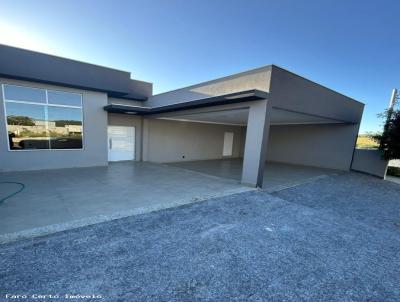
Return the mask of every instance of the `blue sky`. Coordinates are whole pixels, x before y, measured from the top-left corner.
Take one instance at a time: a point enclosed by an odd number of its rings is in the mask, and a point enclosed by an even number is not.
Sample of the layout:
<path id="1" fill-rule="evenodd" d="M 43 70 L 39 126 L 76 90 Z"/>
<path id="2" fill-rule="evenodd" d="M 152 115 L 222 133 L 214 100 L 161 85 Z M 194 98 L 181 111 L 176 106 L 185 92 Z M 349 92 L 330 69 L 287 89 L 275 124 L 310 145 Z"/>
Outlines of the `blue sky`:
<path id="1" fill-rule="evenodd" d="M 2 0 L 0 15 L 0 43 L 9 44 L 130 71 L 134 78 L 153 82 L 155 94 L 161 92 L 272 63 L 306 77 L 356 99 L 366 103 L 361 131 L 378 131 L 381 127 L 381 121 L 375 115 L 387 108 L 392 88 L 400 88 L 400 1 L 284 1 L 232 1 L 208 0 L 117 1 L 49 1 L 45 0 L 35 1 Z"/>

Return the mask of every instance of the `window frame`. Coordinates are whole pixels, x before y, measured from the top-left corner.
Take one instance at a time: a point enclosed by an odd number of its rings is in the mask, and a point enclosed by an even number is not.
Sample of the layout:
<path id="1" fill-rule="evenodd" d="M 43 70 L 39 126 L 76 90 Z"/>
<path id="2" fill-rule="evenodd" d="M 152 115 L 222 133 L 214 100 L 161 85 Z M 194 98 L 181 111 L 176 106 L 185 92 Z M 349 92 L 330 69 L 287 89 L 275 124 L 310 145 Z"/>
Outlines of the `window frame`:
<path id="1" fill-rule="evenodd" d="M 82 117 L 82 148 L 64 148 L 66 149 L 51 148 L 51 138 L 49 135 L 49 149 L 27 149 L 15 150 L 10 148 L 9 140 L 7 138 L 7 146 L 9 152 L 20 152 L 43 151 L 84 151 L 85 149 L 84 131 L 85 127 L 84 116 L 83 93 L 65 91 L 65 90 L 42 88 L 25 85 L 8 83 L 1 83 L 2 97 L 3 102 L 4 118 L 6 134 L 6 139 L 8 136 L 8 127 L 7 118 L 6 103 L 28 104 L 31 105 L 41 106 L 45 107 L 46 129 L 48 131 L 48 106 L 56 107 L 61 108 L 70 108 L 81 109 Z M 45 90 L 46 102 L 42 103 L 14 100 L 9 100 L 5 98 L 5 86 L 14 86 L 26 88 Z M 81 106 L 68 105 L 54 104 L 48 103 L 48 91 L 54 91 L 63 93 L 67 93 L 76 94 L 80 96 L 81 102 Z"/>

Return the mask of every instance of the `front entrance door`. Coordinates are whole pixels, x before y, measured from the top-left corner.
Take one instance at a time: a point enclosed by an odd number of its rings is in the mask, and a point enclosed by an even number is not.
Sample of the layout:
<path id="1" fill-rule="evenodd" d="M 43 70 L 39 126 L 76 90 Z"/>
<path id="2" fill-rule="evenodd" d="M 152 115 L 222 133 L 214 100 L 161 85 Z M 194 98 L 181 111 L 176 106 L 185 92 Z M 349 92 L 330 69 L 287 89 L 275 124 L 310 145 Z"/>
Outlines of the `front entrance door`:
<path id="1" fill-rule="evenodd" d="M 115 126 L 108 126 L 108 160 L 110 161 L 135 160 L 135 127 Z"/>

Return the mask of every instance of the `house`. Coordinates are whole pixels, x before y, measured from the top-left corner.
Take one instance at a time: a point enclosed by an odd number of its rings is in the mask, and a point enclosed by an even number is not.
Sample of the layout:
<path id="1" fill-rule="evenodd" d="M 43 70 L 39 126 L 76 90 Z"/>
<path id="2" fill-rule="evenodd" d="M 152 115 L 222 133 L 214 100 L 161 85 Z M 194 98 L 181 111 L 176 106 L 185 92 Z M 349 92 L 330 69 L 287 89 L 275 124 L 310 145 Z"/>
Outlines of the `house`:
<path id="1" fill-rule="evenodd" d="M 153 95 L 151 83 L 133 79 L 129 72 L 109 68 L 8 46 L 0 45 L 0 115 L 4 122 L 0 123 L 0 172 L 109 165 L 109 161 L 146 161 L 158 163 L 238 158 L 243 159 L 242 174 L 242 183 L 252 186 L 262 186 L 264 168 L 268 169 L 268 161 L 348 171 L 351 167 L 353 154 L 364 105 L 357 101 L 274 65 L 270 65 L 164 93 Z"/>

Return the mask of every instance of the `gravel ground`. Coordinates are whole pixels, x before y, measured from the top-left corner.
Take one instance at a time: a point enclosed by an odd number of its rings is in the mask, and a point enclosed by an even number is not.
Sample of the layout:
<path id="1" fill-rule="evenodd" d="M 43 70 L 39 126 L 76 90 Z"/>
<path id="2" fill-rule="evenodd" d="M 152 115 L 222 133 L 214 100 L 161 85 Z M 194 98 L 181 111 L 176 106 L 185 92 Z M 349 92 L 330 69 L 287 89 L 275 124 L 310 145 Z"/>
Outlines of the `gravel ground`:
<path id="1" fill-rule="evenodd" d="M 349 174 L 326 178 L 271 195 L 264 192 L 248 192 L 210 200 L 176 208 L 116 220 L 40 238 L 0 246 L 0 301 L 7 294 L 27 294 L 25 301 L 32 301 L 31 294 L 60 295 L 59 299 L 43 299 L 40 301 L 61 301 L 64 294 L 88 294 L 101 295 L 103 299 L 92 299 L 92 301 L 338 301 L 400 301 L 400 230 L 392 223 L 398 218 L 400 189 L 399 185 L 356 174 Z"/>
<path id="2" fill-rule="evenodd" d="M 277 192 L 273 196 L 320 211 L 359 221 L 380 229 L 385 228 L 400 231 L 400 185 L 358 173 L 352 173 L 336 177 L 321 179 L 315 182 Z"/>

